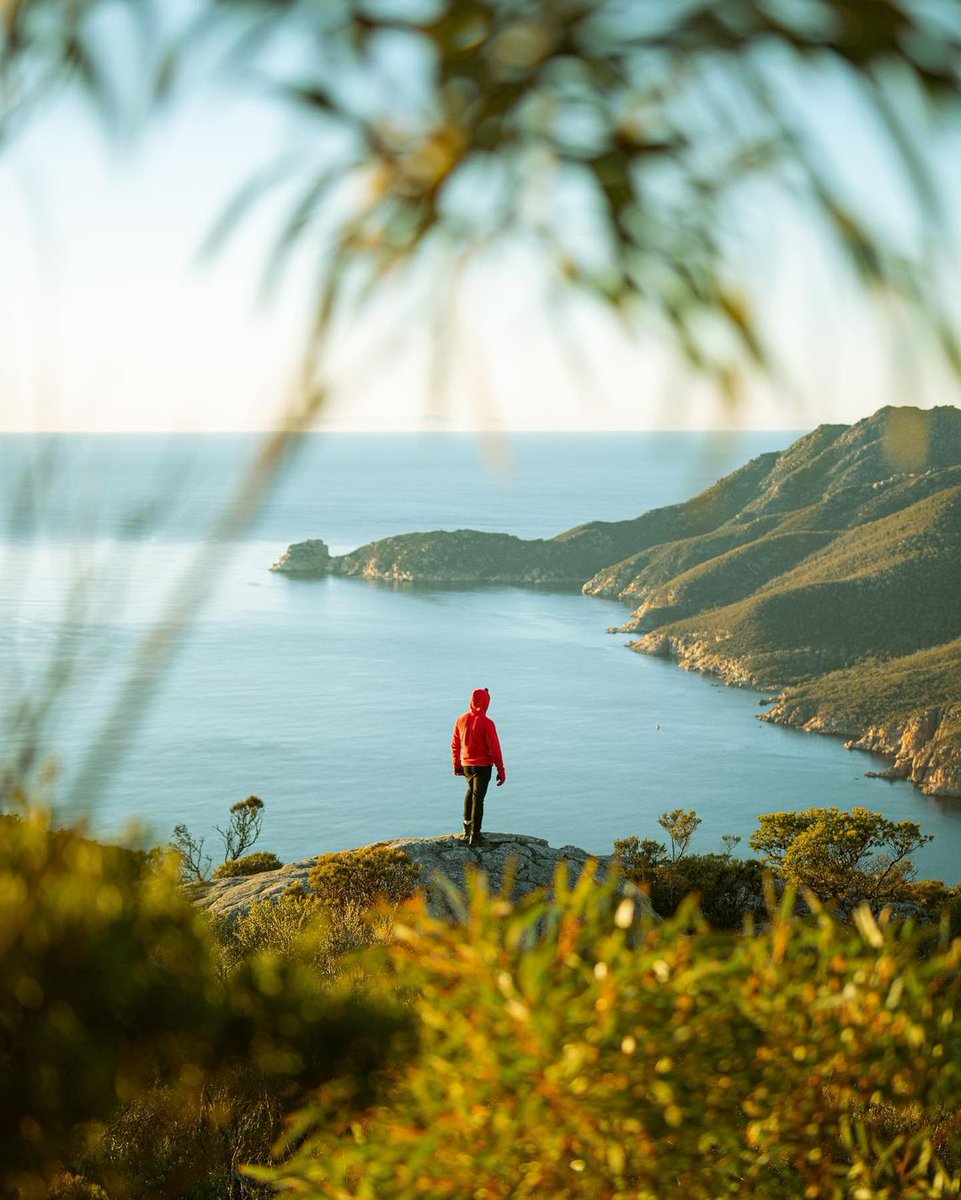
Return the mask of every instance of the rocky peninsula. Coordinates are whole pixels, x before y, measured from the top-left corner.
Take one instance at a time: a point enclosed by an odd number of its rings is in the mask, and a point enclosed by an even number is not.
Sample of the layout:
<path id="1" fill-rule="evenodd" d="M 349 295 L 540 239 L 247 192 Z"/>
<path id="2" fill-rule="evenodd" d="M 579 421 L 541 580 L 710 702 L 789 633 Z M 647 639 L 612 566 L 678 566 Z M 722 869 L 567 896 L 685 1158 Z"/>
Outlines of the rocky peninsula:
<path id="1" fill-rule="evenodd" d="M 621 602 L 633 611 L 620 630 L 637 634 L 632 650 L 663 656 L 732 684 L 768 691 L 773 702 L 760 719 L 845 738 L 849 746 L 890 757 L 889 777 L 910 779 L 929 795 L 961 795 L 961 413 L 948 406 L 927 410 L 887 407 L 854 425 L 822 425 L 781 452 L 761 455 L 689 501 L 646 512 L 632 521 L 586 523 L 548 540 L 464 530 L 405 534 L 372 543 L 335 557 L 319 539 L 296 544 L 270 569 L 307 578 L 330 574 L 412 584 L 568 586 Z"/>
<path id="2" fill-rule="evenodd" d="M 404 851 L 421 869 L 421 884 L 430 912 L 449 918 L 454 915 L 446 885 L 453 884 L 458 893 L 465 894 L 467 875 L 472 870 L 484 872 L 491 892 L 501 893 L 509 876 L 513 883 L 512 898 L 518 899 L 537 889 L 550 887 L 559 864 L 566 863 L 569 883 L 576 883 L 589 860 L 594 861 L 600 878 L 608 871 L 613 856 L 593 856 L 577 846 L 552 847 L 543 839 L 518 833 L 485 833 L 483 847 L 470 848 L 460 835 L 393 839 L 376 845 Z M 212 913 L 232 917 L 247 913 L 252 904 L 269 900 L 276 902 L 291 885 L 299 884 L 309 891 L 308 874 L 318 859 L 310 858 L 252 876 L 221 879 L 201 886 L 195 893 L 195 903 Z M 646 896 L 637 893 L 636 903 L 649 918 L 655 919 Z"/>

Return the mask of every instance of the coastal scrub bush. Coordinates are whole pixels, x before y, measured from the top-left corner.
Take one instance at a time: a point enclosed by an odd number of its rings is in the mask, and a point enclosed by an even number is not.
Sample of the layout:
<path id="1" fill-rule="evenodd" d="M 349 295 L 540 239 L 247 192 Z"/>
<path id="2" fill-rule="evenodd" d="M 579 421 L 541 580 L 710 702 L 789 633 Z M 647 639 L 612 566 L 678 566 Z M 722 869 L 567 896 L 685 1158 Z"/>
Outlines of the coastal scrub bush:
<path id="1" fill-rule="evenodd" d="M 673 916 L 688 896 L 696 896 L 701 914 L 714 928 L 730 930 L 741 928 L 746 917 L 762 917 L 766 911 L 763 881 L 763 868 L 756 859 L 738 859 L 722 854 L 687 855 L 682 860 L 659 867 L 645 880 L 637 881 L 642 885 L 646 882 L 652 906 L 662 916 Z"/>
<path id="2" fill-rule="evenodd" d="M 237 1162 L 269 1162 L 273 1145 L 282 1132 L 285 1111 L 304 1094 L 298 1089 L 291 1090 L 240 1068 L 222 1073 L 208 1083 L 194 1104 L 183 1104 L 170 1089 L 160 1084 L 128 1101 L 102 1131 L 94 1148 L 78 1163 L 85 1176 L 102 1180 L 111 1196 L 128 1196 L 143 1200 L 243 1200 L 263 1194 L 262 1190 L 240 1180 L 234 1168 Z"/>
<path id="3" fill-rule="evenodd" d="M 142 873 L 138 859 L 119 848 L 99 845 L 70 830 L 54 830 L 39 812 L 7 826 L 0 847 L 0 1181 L 29 1193 L 55 1168 L 81 1124 L 100 1118 L 164 1067 L 174 1072 L 198 1055 L 217 1029 L 214 1014 L 203 995 L 208 957 L 207 942 L 195 912 L 186 903 L 169 869 Z"/>
<path id="4" fill-rule="evenodd" d="M 221 916 L 214 919 L 214 930 L 220 944 L 223 965 L 228 972 L 254 955 L 265 952 L 275 953 L 288 957 L 294 953 L 304 954 L 308 933 L 315 932 L 318 925 L 326 923 L 326 914 L 316 898 L 305 893 L 303 897 L 283 895 L 277 901 L 267 900 L 253 903 L 247 912 L 233 917 Z"/>
<path id="5" fill-rule="evenodd" d="M 216 879 L 249 876 L 281 868 L 284 864 L 273 852 L 261 851 L 222 863 L 214 870 L 212 878 Z"/>
<path id="6" fill-rule="evenodd" d="M 616 841 L 614 847 L 624 876 L 647 893 L 656 912 L 665 917 L 675 914 L 686 898 L 693 894 L 697 896 L 701 915 L 715 927 L 721 929 L 739 929 L 747 916 L 761 917 L 766 909 L 762 866 L 758 861 L 737 859 L 728 854 L 685 855 L 674 860 L 669 859 L 663 844 L 634 836 Z"/>
<path id="7" fill-rule="evenodd" d="M 66 1170 L 105 1187 L 110 1195 L 144 1195 L 137 1187 L 115 1186 L 87 1166 L 97 1155 L 84 1143 L 132 1103 L 153 1103 L 159 1087 L 174 1111 L 187 1112 L 224 1076 L 241 1072 L 290 1104 L 321 1081 L 339 1074 L 368 1081 L 389 1052 L 392 1033 L 404 1026 L 404 1017 L 370 1003 L 318 990 L 318 971 L 308 954 L 252 953 L 224 979 L 208 919 L 187 902 L 170 861 L 145 869 L 143 857 L 93 842 L 68 829 L 53 829 L 41 813 L 28 813 L 22 820 L 6 823 L 0 845 L 0 1195 L 44 1196 L 49 1181 Z M 110 1170 L 147 1169 L 136 1146 Z M 224 1122 L 224 1110 L 207 1104 L 206 1121 Z M 186 1185 L 177 1187 L 178 1200 L 190 1194 Z"/>
<path id="8" fill-rule="evenodd" d="M 908 899 L 915 870 L 910 856 L 932 839 L 930 835 L 921 835 L 919 823 L 908 821 L 895 822 L 859 806 L 847 812 L 832 808 L 813 808 L 798 812 L 777 812 L 759 816 L 759 828 L 750 838 L 750 846 L 761 853 L 763 862 L 792 884 L 808 889 L 822 899 L 852 904 L 864 899 L 876 903 Z"/>
<path id="9" fill-rule="evenodd" d="M 627 877 L 638 881 L 637 877 L 651 871 L 664 864 L 667 860 L 666 846 L 652 839 L 639 839 L 635 834 L 627 838 L 616 840 L 614 844 L 614 850 Z"/>
<path id="10" fill-rule="evenodd" d="M 961 942 L 943 942 L 923 956 L 910 929 L 878 922 L 863 906 L 847 924 L 824 912 L 806 920 L 790 916 L 791 897 L 755 937 L 711 931 L 689 905 L 672 923 L 636 924 L 633 901 L 619 898 L 617 880 L 599 884 L 588 869 L 572 892 L 558 875 L 554 900 L 530 896 L 514 905 L 472 884 L 464 924 L 453 926 L 429 916 L 423 900 L 412 902 L 389 947 L 378 950 L 380 988 L 410 1004 L 419 1024 L 419 1045 L 378 1102 L 346 1121 L 341 1089 L 322 1086 L 292 1120 L 303 1139 L 284 1162 L 251 1174 L 302 1195 L 357 1197 L 551 1196 L 600 1200 L 645 1196 L 796 1198 L 909 1197 L 918 1200 L 957 1194 L 961 1180 L 951 1132 L 961 1107 Z"/>
<path id="11" fill-rule="evenodd" d="M 370 908 L 379 902 L 399 903 L 409 898 L 415 891 L 420 875 L 420 868 L 403 850 L 377 844 L 356 850 L 331 853 L 320 856 L 308 874 L 308 884 L 325 904 L 336 910 L 342 910 L 351 905 L 364 909 Z"/>
<path id="12" fill-rule="evenodd" d="M 48 1190 L 46 1200 L 109 1200 L 109 1196 L 103 1188 L 80 1175 L 70 1172 L 64 1172 L 57 1175 L 53 1180 Z"/>

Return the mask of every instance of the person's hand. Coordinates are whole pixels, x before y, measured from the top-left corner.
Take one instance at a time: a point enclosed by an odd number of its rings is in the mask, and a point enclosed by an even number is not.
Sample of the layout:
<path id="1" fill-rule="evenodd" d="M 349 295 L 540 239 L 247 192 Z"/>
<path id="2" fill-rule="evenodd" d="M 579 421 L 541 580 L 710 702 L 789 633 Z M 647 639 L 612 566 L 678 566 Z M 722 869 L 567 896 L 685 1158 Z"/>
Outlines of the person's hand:
<path id="1" fill-rule="evenodd" d="M 465 773 L 463 767 L 455 767 L 453 772 L 455 776 L 463 776 Z"/>
<path id="2" fill-rule="evenodd" d="M 500 770 L 497 774 L 496 786 L 502 786 L 506 781 L 506 771 Z"/>

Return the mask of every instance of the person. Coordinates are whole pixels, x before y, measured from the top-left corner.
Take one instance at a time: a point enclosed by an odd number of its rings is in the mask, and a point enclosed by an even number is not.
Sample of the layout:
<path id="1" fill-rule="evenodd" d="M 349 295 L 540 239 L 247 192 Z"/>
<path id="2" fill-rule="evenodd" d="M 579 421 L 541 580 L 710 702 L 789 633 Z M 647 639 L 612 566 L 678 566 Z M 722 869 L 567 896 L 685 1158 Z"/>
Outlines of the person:
<path id="1" fill-rule="evenodd" d="M 491 695 L 485 687 L 473 691 L 469 711 L 459 716 L 455 724 L 451 744 L 455 776 L 464 776 L 467 784 L 463 818 L 464 836 L 472 847 L 482 843 L 481 833 L 484 809 L 484 800 L 490 781 L 493 767 L 497 770 L 497 786 L 504 785 L 506 778 L 503 756 L 495 724 L 487 715 Z"/>

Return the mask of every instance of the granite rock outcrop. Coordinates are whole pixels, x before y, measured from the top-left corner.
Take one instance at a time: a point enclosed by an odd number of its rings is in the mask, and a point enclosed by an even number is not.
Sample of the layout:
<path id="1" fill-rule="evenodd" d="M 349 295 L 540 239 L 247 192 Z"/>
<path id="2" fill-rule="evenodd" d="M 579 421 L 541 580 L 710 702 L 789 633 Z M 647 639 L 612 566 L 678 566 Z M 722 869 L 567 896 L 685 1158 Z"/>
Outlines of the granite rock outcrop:
<path id="1" fill-rule="evenodd" d="M 444 880 L 463 896 L 469 871 L 484 872 L 491 892 L 500 893 L 509 877 L 513 879 L 512 899 L 518 899 L 537 889 L 550 887 L 559 864 L 566 864 L 570 884 L 577 881 L 589 860 L 595 861 L 599 879 L 604 877 L 611 865 L 613 856 L 595 856 L 572 844 L 554 848 L 544 839 L 524 834 L 485 832 L 483 846 L 470 848 L 461 835 L 443 835 L 423 838 L 409 837 L 380 842 L 376 845 L 402 850 L 421 868 L 421 885 L 431 913 L 448 918 L 456 916 Z M 279 900 L 288 887 L 298 883 L 309 891 L 308 874 L 317 860 L 309 858 L 255 876 L 221 879 L 195 888 L 194 899 L 198 906 L 212 913 L 232 917 L 247 913 L 253 903 Z M 653 917 L 649 902 L 642 894 L 635 896 L 639 912 Z"/>
<path id="2" fill-rule="evenodd" d="M 321 539 L 308 539 L 308 540 L 290 545 L 287 550 L 270 568 L 271 572 L 293 575 L 319 576 L 329 573 L 331 558 L 327 544 Z"/>

